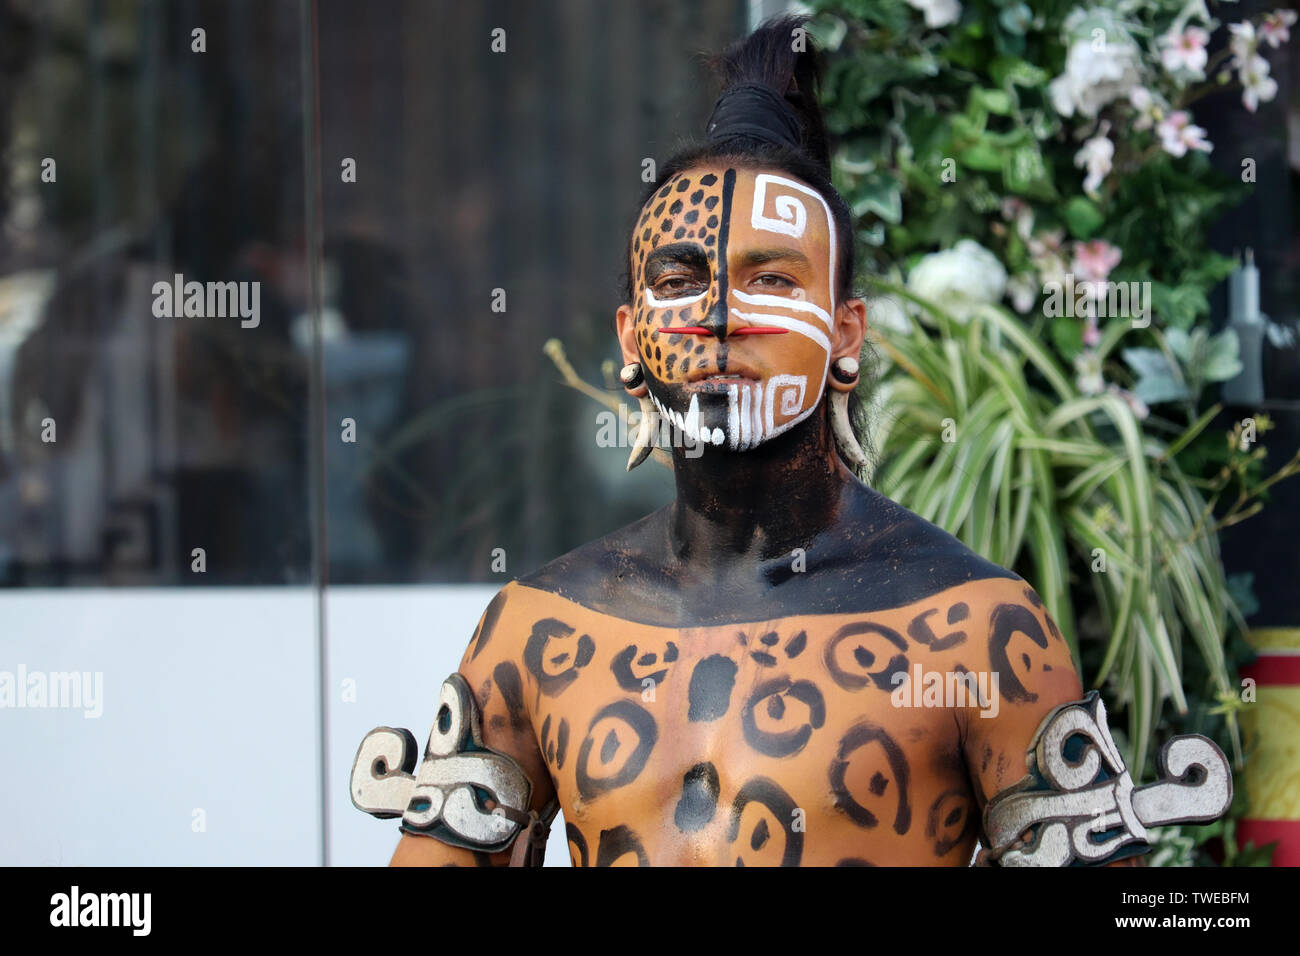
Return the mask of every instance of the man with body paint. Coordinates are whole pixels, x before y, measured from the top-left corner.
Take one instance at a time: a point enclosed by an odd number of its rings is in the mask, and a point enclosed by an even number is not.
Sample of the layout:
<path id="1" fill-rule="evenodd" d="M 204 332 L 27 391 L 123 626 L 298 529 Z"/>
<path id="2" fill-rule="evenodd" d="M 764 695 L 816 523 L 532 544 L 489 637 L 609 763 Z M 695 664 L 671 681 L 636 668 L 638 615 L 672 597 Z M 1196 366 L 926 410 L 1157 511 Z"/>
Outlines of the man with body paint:
<path id="1" fill-rule="evenodd" d="M 393 864 L 505 865 L 510 849 L 474 850 L 466 814 L 492 811 L 490 775 L 451 779 L 440 754 L 504 754 L 527 776 L 527 809 L 540 813 L 559 804 L 574 865 L 969 865 L 978 838 L 1001 854 L 1028 846 L 1024 815 L 990 823 L 989 802 L 1032 774 L 1027 755 L 1042 724 L 1061 709 L 1104 759 L 1118 759 L 1101 713 L 1075 705 L 1083 691 L 1066 642 L 1032 587 L 864 484 L 851 468 L 862 456 L 833 421 L 855 381 L 866 325 L 866 305 L 851 293 L 853 250 L 849 212 L 829 182 L 829 161 L 815 96 L 817 67 L 812 53 L 790 50 L 801 18 L 771 21 L 719 58 L 728 87 L 711 119 L 708 142 L 671 160 L 643 203 L 629 244 L 628 297 L 615 316 L 628 393 L 705 449 L 698 457 L 673 446 L 675 502 L 502 588 L 484 614 L 458 670 L 463 720 L 447 688 L 408 810 Z M 1121 787 L 1075 803 L 1087 819 L 1044 824 L 1040 860 L 1106 862 L 1146 849 Z M 358 755 L 353 801 L 375 813 L 356 793 L 396 779 L 402 745 L 385 758 Z M 911 674 L 938 675 L 939 692 L 905 686 Z M 411 748 L 406 746 L 407 771 L 392 816 L 410 791 Z M 1099 850 L 1082 825 L 1112 840 Z"/>

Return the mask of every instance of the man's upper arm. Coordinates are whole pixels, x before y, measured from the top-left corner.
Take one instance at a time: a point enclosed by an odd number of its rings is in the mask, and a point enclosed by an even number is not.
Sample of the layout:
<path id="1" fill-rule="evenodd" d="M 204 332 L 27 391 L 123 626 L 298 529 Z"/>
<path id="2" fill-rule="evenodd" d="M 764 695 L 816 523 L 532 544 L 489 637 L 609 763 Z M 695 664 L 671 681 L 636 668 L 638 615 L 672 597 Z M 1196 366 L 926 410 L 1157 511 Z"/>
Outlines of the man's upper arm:
<path id="1" fill-rule="evenodd" d="M 975 700 L 962 714 L 964 752 L 981 812 L 991 797 L 1020 781 L 1029 771 L 1025 755 L 1041 722 L 1057 705 L 1081 699 L 1083 690 L 1067 644 L 1035 593 L 1022 579 L 1002 580 L 992 582 L 979 594 L 984 606 L 971 615 L 988 622 L 985 652 L 971 665 L 981 668 L 991 694 L 988 707 Z"/>
<path id="2" fill-rule="evenodd" d="M 526 703 L 520 666 L 522 638 L 527 632 L 526 611 L 514 585 L 510 583 L 499 591 L 484 613 L 457 670 L 468 684 L 479 712 L 483 746 L 514 760 L 531 783 L 529 809 L 539 812 L 555 796 L 550 774 L 538 746 Z M 430 836 L 403 833 L 390 865 L 507 865 L 511 850 L 491 854 L 450 846 Z"/>
<path id="3" fill-rule="evenodd" d="M 964 715 L 964 750 L 981 811 L 993 797 L 1018 783 L 1030 773 L 1026 754 L 1044 720 L 1060 705 L 1080 701 L 1084 693 L 1067 644 L 1036 593 L 1022 579 L 999 583 L 989 590 L 985 619 L 989 621 L 986 658 L 982 662 L 988 669 L 990 683 L 996 674 L 997 712 L 985 717 L 994 708 L 968 707 Z M 1104 865 L 1124 867 L 1141 865 L 1132 856 Z"/>

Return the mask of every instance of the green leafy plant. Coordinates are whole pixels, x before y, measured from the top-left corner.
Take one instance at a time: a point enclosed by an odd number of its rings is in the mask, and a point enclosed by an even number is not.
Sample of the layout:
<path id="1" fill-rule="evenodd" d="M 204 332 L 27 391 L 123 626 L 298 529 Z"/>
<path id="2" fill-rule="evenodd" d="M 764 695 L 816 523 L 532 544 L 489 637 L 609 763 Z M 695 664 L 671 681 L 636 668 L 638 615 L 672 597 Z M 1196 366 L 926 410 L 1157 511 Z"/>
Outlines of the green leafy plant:
<path id="1" fill-rule="evenodd" d="M 1209 294 L 1238 264 L 1208 247 L 1212 223 L 1251 189 L 1249 177 L 1219 173 L 1208 159 L 1214 148 L 1193 115 L 1212 93 L 1251 112 L 1277 95 L 1269 63 L 1298 18 L 1283 8 L 1246 20 L 1237 4 L 1180 0 L 813 0 L 811 30 L 829 59 L 823 98 L 828 131 L 836 137 L 835 182 L 854 212 L 864 272 L 882 279 L 871 315 L 879 349 L 891 363 L 874 397 L 878 488 L 1033 582 L 1073 643 L 1086 681 L 1106 685 L 1108 703 L 1128 720 L 1127 748 L 1135 775 L 1150 775 L 1151 756 L 1162 737 L 1192 729 L 1216 737 L 1242 767 L 1236 670 L 1249 591 L 1228 584 L 1218 557 L 1217 532 L 1259 513 L 1273 484 L 1300 473 L 1300 453 L 1266 476 L 1264 452 L 1241 422 L 1224 434 L 1212 387 L 1238 374 L 1237 336 L 1211 323 Z M 1174 839 L 1159 860 L 1207 860 L 1202 831 L 1188 827 L 1191 845 Z M 1093 284 L 1081 301 L 1070 294 L 1076 282 Z M 1267 417 L 1256 414 L 1250 428 L 1267 431 Z M 1225 861 L 1252 859 L 1228 846 Z"/>
<path id="2" fill-rule="evenodd" d="M 982 305 L 963 323 L 898 286 L 881 288 L 920 307 L 905 329 L 880 334 L 874 342 L 893 367 L 870 392 L 873 443 L 881 462 L 871 481 L 878 490 L 957 536 L 968 546 L 1003 566 L 1023 568 L 1056 618 L 1075 655 L 1079 654 L 1074 595 L 1082 591 L 1098 617 L 1093 627 L 1106 646 L 1095 673 L 1085 675 L 1094 685 L 1108 684 L 1113 702 L 1127 704 L 1129 765 L 1143 767 L 1164 700 L 1186 711 L 1181 664 L 1189 645 L 1203 658 L 1216 694 L 1232 694 L 1221 641 L 1230 616 L 1241 618 L 1229 596 L 1215 537 L 1201 522 L 1208 502 L 1178 466 L 1173 454 L 1209 423 L 1205 417 L 1169 443 L 1145 435 L 1131 405 L 1115 394 L 1082 394 L 1060 362 L 1021 321 L 1000 306 Z M 1098 347 L 1107 353 L 1118 344 L 1123 333 L 1118 325 Z M 1241 746 L 1234 713 L 1226 716 L 1238 758 Z M 1091 570 L 1071 576 L 1071 567 Z"/>

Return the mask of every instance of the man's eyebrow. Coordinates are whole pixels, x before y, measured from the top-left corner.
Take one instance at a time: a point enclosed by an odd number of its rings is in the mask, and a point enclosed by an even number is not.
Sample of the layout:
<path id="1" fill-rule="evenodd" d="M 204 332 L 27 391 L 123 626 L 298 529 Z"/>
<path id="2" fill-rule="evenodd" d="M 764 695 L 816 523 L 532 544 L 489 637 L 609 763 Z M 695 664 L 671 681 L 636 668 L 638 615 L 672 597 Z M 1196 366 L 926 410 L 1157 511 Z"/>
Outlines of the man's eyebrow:
<path id="1" fill-rule="evenodd" d="M 799 250 L 790 248 L 751 249 L 740 257 L 742 266 L 755 266 L 775 261 L 786 260 L 804 268 L 811 268 L 811 263 L 807 256 Z"/>
<path id="2" fill-rule="evenodd" d="M 677 263 L 707 270 L 708 260 L 703 248 L 698 243 L 686 242 L 679 242 L 662 246 L 654 250 L 648 255 L 644 268 L 647 275 L 657 269 L 670 263 Z"/>

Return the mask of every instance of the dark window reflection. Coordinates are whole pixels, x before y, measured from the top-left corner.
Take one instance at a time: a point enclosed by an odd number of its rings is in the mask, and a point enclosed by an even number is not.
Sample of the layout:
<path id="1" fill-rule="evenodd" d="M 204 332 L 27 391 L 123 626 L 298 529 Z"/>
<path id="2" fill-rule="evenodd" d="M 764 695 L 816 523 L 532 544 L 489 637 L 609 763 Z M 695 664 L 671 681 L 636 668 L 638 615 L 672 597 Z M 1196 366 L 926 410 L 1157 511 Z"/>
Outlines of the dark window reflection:
<path id="1" fill-rule="evenodd" d="M 702 123 L 712 98 L 690 50 L 713 48 L 744 30 L 747 5 L 666 3 L 318 4 L 315 77 L 302 58 L 311 21 L 297 2 L 40 4 L 0 2 L 0 577 L 4 586 L 308 583 L 314 542 L 327 540 L 331 582 L 493 581 L 493 554 L 505 553 L 506 575 L 517 575 L 668 500 L 667 470 L 622 473 L 627 449 L 596 447 L 598 405 L 564 387 L 541 346 L 558 336 L 581 374 L 595 382 L 601 361 L 618 358 L 612 329 L 624 240 L 646 157 L 662 161 L 687 123 Z M 229 290 L 258 289 L 256 322 L 235 315 L 161 316 L 156 283 L 174 281 L 203 283 L 202 308 L 211 313 Z M 309 220 L 323 229 L 322 310 L 313 312 L 307 255 Z M 311 463 L 312 395 L 324 395 L 323 475 Z M 308 217 L 309 170 L 320 169 L 322 202 Z M 312 495 L 325 488 L 326 526 L 313 528 Z M 490 32 L 506 29 L 507 52 L 491 53 Z M 343 160 L 356 160 L 356 182 L 343 182 Z M 506 312 L 492 311 L 495 289 L 505 290 Z M 321 337 L 323 362 L 313 364 L 313 332 Z M 54 159 L 54 182 L 42 181 L 44 159 Z"/>

